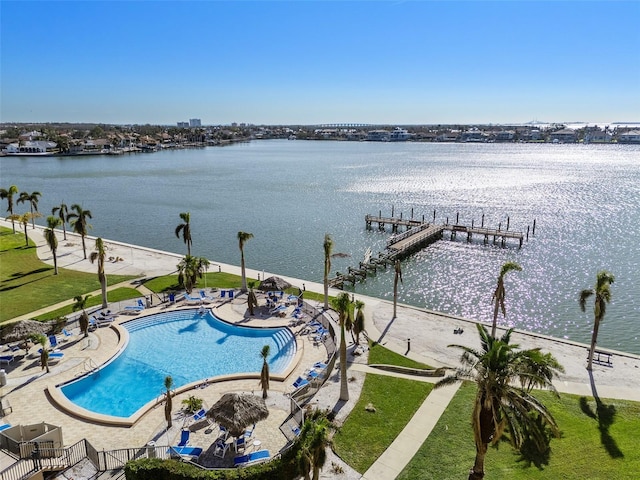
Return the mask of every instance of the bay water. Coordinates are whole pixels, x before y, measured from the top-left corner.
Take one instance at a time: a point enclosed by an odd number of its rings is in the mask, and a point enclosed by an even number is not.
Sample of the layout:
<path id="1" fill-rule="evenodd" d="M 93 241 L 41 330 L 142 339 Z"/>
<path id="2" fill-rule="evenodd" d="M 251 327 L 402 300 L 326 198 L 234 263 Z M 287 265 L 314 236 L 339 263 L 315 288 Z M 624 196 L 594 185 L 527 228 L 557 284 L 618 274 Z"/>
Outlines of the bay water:
<path id="1" fill-rule="evenodd" d="M 241 262 L 236 232 L 243 231 L 255 234 L 245 245 L 246 267 L 321 283 L 323 274 L 323 243 L 325 232 L 332 235 L 335 253 L 345 254 L 332 259 L 332 274 L 358 264 L 367 250 L 382 251 L 392 232 L 365 228 L 364 215 L 379 213 L 421 219 L 453 222 L 479 225 L 484 214 L 484 226 L 507 228 L 524 232 L 536 222 L 536 231 L 520 249 L 513 239 L 504 248 L 460 235 L 454 242 L 444 238 L 403 261 L 400 302 L 490 323 L 493 315 L 491 298 L 502 263 L 516 260 L 524 270 L 509 273 L 505 280 L 507 316 L 499 318 L 500 324 L 588 343 L 593 323 L 593 302 L 583 314 L 577 304 L 580 290 L 594 286 L 597 272 L 605 268 L 615 275 L 611 300 L 599 334 L 599 346 L 640 354 L 640 147 L 627 145 L 478 144 L 441 143 L 391 143 L 271 140 L 199 149 L 167 150 L 148 154 L 70 157 L 0 157 L 1 186 L 17 185 L 20 191 L 41 191 L 39 209 L 46 217 L 55 205 L 79 203 L 93 214 L 91 235 L 178 253 L 187 253 L 184 243 L 174 235 L 180 212 L 190 212 L 194 255 L 236 265 Z M 392 300 L 394 269 L 388 268 L 355 285 L 354 291 Z M 27 209 L 27 205 L 17 204 L 16 213 Z"/>

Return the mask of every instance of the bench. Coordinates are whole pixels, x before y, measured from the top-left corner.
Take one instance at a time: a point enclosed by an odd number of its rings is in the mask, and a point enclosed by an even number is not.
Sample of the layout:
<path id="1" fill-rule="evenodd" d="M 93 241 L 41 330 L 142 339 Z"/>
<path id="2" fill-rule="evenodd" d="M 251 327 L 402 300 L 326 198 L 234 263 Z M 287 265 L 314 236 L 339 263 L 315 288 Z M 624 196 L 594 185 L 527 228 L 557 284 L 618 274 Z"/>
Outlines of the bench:
<path id="1" fill-rule="evenodd" d="M 613 367 L 612 360 L 612 355 L 611 353 L 598 350 L 594 350 L 593 361 L 601 365 Z M 587 349 L 587 353 L 589 354 L 590 350 L 591 349 Z M 588 354 L 586 358 L 588 359 Z"/>

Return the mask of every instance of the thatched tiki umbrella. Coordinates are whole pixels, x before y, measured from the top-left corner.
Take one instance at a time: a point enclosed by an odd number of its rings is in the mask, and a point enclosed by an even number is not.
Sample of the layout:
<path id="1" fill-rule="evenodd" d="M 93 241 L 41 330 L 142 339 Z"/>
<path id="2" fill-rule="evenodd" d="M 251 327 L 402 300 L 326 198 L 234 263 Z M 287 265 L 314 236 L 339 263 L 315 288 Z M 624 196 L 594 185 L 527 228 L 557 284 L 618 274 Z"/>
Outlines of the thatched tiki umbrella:
<path id="1" fill-rule="evenodd" d="M 0 339 L 4 342 L 24 341 L 24 349 L 28 350 L 27 340 L 34 334 L 40 334 L 47 335 L 53 331 L 54 325 L 55 322 L 41 322 L 27 319 L 9 324 L 2 328 L 0 332 Z"/>
<path id="2" fill-rule="evenodd" d="M 211 418 L 227 429 L 232 436 L 237 437 L 241 437 L 244 433 L 247 427 L 268 417 L 269 411 L 263 398 L 254 395 L 233 393 L 227 393 L 214 405 L 207 411 L 207 417 Z"/>
<path id="3" fill-rule="evenodd" d="M 273 276 L 263 280 L 260 284 L 259 289 L 263 291 L 282 291 L 287 289 L 291 287 L 291 284 L 285 280 L 277 276 Z"/>

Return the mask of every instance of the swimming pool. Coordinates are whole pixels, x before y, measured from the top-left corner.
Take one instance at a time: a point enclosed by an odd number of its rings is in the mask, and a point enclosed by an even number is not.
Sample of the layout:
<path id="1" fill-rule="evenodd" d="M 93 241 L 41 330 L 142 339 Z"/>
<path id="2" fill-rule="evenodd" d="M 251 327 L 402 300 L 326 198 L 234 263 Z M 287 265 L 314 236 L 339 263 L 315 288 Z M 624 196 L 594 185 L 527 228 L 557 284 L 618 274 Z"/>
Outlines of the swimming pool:
<path id="1" fill-rule="evenodd" d="M 160 396 L 164 390 L 164 380 L 167 375 L 172 376 L 175 388 L 203 379 L 229 374 L 259 373 L 262 366 L 261 350 L 264 345 L 271 346 L 271 354 L 268 360 L 271 373 L 279 373 L 285 370 L 296 353 L 296 340 L 288 328 L 253 328 L 233 325 L 219 320 L 209 310 L 202 314 L 195 310 L 181 310 L 150 315 L 121 324 L 129 333 L 129 341 L 125 348 L 101 369 L 61 387 L 62 394 L 73 403 L 91 412 L 118 417 L 129 417 L 146 404 Z"/>

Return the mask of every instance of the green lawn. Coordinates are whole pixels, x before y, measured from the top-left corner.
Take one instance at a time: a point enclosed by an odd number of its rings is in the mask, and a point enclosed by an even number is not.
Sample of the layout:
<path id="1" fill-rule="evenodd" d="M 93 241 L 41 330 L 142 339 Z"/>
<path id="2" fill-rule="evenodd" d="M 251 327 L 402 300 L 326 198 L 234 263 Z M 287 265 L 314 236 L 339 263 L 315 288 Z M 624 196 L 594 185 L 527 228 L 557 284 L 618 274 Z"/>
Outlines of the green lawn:
<path id="1" fill-rule="evenodd" d="M 78 272 L 71 270 L 59 269 L 59 275 L 55 276 L 53 267 L 42 262 L 37 258 L 35 245 L 30 241 L 29 248 L 25 246 L 23 233 L 13 234 L 11 229 L 0 228 L 0 294 L 3 298 L 0 302 L 0 323 L 20 315 L 72 298 L 77 295 L 101 289 L 97 276 L 97 266 L 95 274 Z M 135 278 L 134 276 L 108 275 L 108 283 L 113 284 Z"/>
<path id="2" fill-rule="evenodd" d="M 551 440 L 551 453 L 548 459 L 526 459 L 512 449 L 508 443 L 503 442 L 488 451 L 485 466 L 485 479 L 582 480 L 628 480 L 640 478 L 640 403 L 636 402 L 603 399 L 599 417 L 597 405 L 593 398 L 564 394 L 558 399 L 546 391 L 535 393 L 550 410 L 556 419 L 562 432 L 562 438 Z M 461 479 L 466 478 L 475 458 L 475 450 L 470 423 L 471 410 L 475 394 L 475 384 L 464 384 L 449 405 L 429 437 L 400 475 L 398 480 L 437 479 Z"/>
<path id="3" fill-rule="evenodd" d="M 428 365 L 418 362 L 392 351 L 384 347 L 377 343 L 371 343 L 370 348 L 368 362 L 370 365 L 377 364 L 393 365 L 417 369 L 431 369 Z"/>

